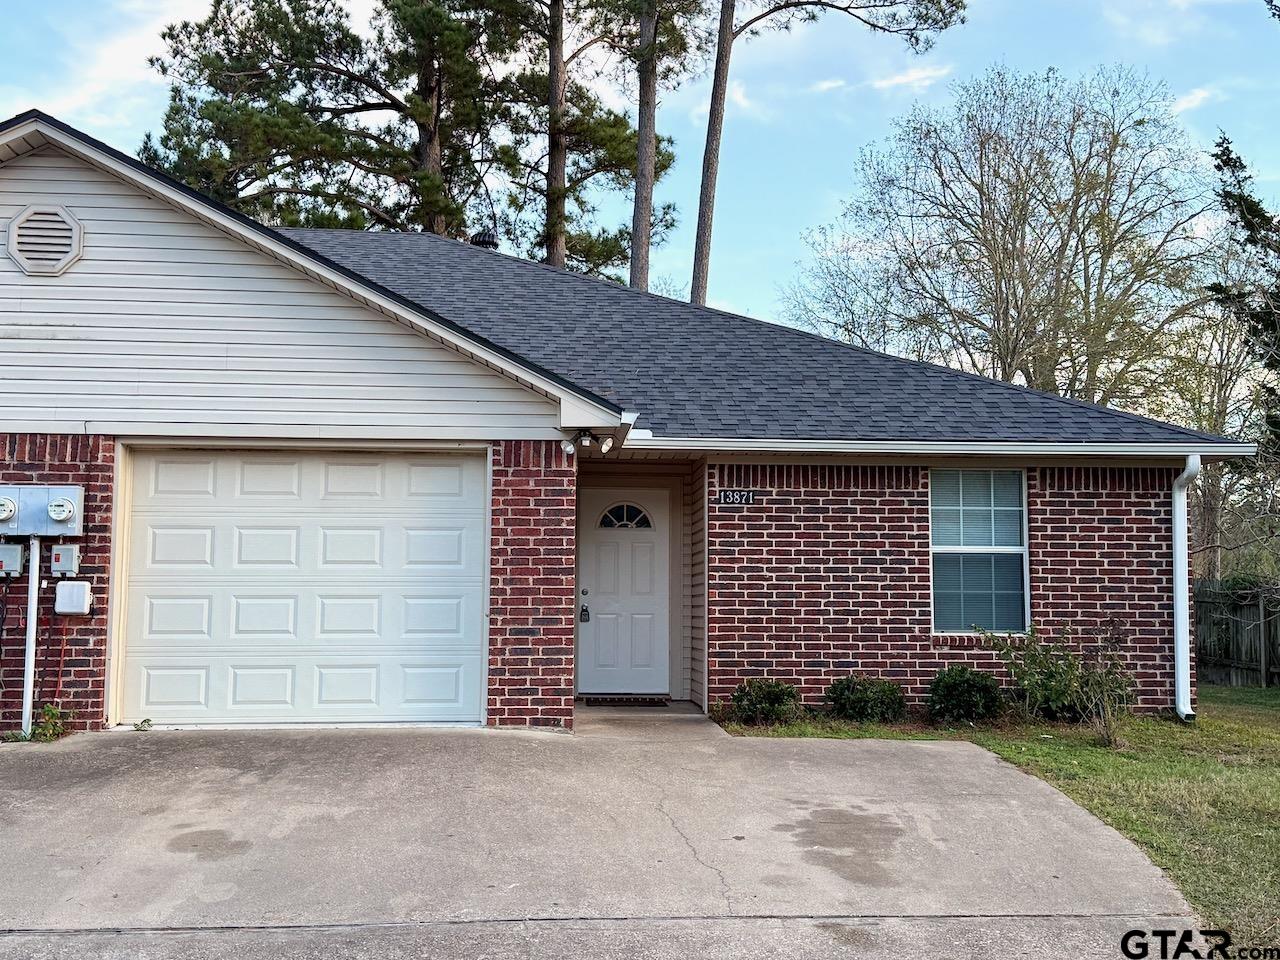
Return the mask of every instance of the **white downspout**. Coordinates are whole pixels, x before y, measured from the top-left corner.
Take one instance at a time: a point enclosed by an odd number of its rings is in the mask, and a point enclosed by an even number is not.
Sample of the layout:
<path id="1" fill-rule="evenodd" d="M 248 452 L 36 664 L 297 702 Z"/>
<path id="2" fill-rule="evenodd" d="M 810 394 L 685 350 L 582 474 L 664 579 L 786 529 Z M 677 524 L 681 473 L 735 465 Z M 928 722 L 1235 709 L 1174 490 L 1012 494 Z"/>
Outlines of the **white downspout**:
<path id="1" fill-rule="evenodd" d="M 1185 469 L 1174 481 L 1172 495 L 1173 529 L 1173 610 L 1175 677 L 1175 709 L 1180 719 L 1190 722 L 1195 716 L 1191 703 L 1190 633 L 1189 614 L 1189 557 L 1187 491 L 1190 484 L 1199 474 L 1201 465 L 1200 455 L 1187 455 Z"/>

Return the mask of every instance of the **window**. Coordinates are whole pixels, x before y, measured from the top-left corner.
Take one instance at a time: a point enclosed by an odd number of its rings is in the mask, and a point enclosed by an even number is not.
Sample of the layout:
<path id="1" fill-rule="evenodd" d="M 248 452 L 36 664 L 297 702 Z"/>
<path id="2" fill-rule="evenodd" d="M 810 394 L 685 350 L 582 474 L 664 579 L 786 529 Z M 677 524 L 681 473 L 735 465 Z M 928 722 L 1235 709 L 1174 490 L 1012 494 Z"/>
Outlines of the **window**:
<path id="1" fill-rule="evenodd" d="M 600 528 L 651 528 L 652 525 L 648 516 L 643 509 L 633 504 L 626 503 L 616 505 L 608 509 L 602 516 L 599 523 Z"/>
<path id="2" fill-rule="evenodd" d="M 1024 474 L 1015 470 L 932 470 L 930 474 L 934 632 L 953 632 L 980 629 L 1020 633 L 1027 628 L 1027 607 Z"/>

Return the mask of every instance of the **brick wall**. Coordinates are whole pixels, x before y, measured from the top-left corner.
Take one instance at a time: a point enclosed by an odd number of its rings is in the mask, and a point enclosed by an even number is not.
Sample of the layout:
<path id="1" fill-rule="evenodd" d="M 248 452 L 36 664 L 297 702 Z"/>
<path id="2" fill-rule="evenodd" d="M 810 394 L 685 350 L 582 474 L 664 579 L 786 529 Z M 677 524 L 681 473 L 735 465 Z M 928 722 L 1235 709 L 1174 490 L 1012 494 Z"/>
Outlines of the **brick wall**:
<path id="1" fill-rule="evenodd" d="M 1123 626 L 1127 636 L 1128 657 L 1138 682 L 1140 706 L 1152 709 L 1168 709 L 1173 697 L 1172 519 L 1171 490 L 1178 471 L 1171 468 L 1110 468 L 1063 467 L 1035 469 L 1028 474 L 1028 539 L 1034 622 L 1052 636 L 1104 633 L 1112 620 Z"/>
<path id="2" fill-rule="evenodd" d="M 115 442 L 109 437 L 0 434 L 0 483 L 76 484 L 85 486 L 84 536 L 75 540 L 83 546 L 80 578 L 91 581 L 94 599 L 92 615 L 84 618 L 52 616 L 53 586 L 42 592 L 38 622 L 35 709 L 56 699 L 72 714 L 72 726 L 79 729 L 99 729 L 104 725 L 108 594 L 110 567 L 110 543 Z M 6 591 L 7 611 L 0 640 L 0 732 L 19 728 L 23 685 L 27 577 L 15 580 L 0 582 L 0 591 Z M 47 577 L 49 550 L 47 541 L 42 550 L 42 567 Z"/>
<path id="3" fill-rule="evenodd" d="M 708 467 L 709 695 L 712 701 L 726 698 L 744 678 L 769 675 L 798 684 L 808 702 L 817 703 L 830 680 L 853 672 L 889 677 L 904 685 L 912 702 L 921 702 L 930 679 L 950 663 L 968 663 L 1004 675 L 995 655 L 969 636 L 937 637 L 931 634 L 928 469 L 914 466 L 712 464 Z M 1171 703 L 1172 662 L 1170 470 L 1037 468 L 1028 471 L 1029 543 L 1033 621 L 1053 636 L 1098 630 L 1115 617 L 1127 629 L 1129 658 L 1138 680 L 1141 706 L 1165 710 Z M 721 487 L 762 490 L 753 506 L 724 506 L 713 503 Z"/>
<path id="4" fill-rule="evenodd" d="M 490 725 L 572 727 L 573 718 L 575 627 L 576 460 L 563 454 L 558 442 L 520 441 L 495 444 L 493 452 L 488 714 Z"/>

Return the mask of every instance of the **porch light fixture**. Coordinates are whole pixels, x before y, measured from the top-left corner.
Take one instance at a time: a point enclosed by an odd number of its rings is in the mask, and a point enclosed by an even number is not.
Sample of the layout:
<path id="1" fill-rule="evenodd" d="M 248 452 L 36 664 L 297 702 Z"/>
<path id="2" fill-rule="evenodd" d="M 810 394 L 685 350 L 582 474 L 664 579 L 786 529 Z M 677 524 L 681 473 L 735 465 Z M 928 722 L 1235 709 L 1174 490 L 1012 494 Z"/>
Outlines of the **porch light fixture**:
<path id="1" fill-rule="evenodd" d="M 598 445 L 601 453 L 607 454 L 615 446 L 615 439 L 611 436 L 599 437 L 584 428 L 576 433 L 572 439 L 561 440 L 561 447 L 566 455 L 573 455 L 577 446 L 588 449 L 594 444 Z"/>

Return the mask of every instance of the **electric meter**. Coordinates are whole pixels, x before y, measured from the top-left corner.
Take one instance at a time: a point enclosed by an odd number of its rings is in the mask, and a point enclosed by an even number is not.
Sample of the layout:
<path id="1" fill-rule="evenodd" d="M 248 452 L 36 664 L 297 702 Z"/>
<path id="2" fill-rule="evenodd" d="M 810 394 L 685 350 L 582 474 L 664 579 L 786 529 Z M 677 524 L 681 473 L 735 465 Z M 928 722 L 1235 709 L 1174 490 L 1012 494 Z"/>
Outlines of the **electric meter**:
<path id="1" fill-rule="evenodd" d="M 72 519 L 75 514 L 75 505 L 70 499 L 63 497 L 57 497 L 48 502 L 47 512 L 50 519 L 58 523 L 63 523 Z"/>
<path id="2" fill-rule="evenodd" d="M 17 511 L 17 506 L 16 501 L 8 497 L 0 497 L 0 522 L 9 521 L 14 517 Z"/>

